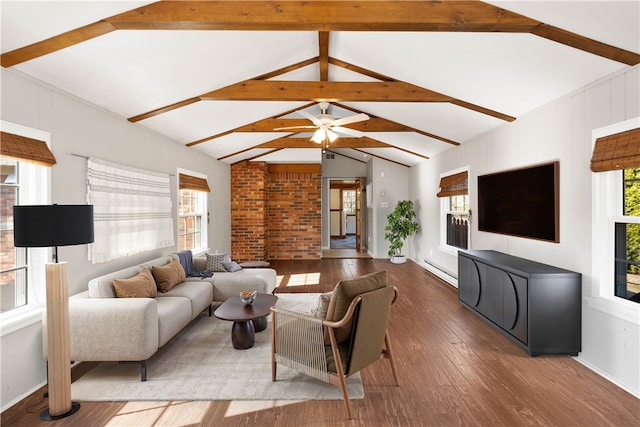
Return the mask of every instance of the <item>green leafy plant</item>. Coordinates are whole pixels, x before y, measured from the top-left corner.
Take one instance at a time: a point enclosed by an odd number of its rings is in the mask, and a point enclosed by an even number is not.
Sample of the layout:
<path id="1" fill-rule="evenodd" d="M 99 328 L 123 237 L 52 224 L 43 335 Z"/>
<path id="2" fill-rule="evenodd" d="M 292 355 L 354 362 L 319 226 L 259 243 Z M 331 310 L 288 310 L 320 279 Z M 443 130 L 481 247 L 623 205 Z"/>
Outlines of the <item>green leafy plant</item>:
<path id="1" fill-rule="evenodd" d="M 399 201 L 394 210 L 387 217 L 388 223 L 385 229 L 385 239 L 390 242 L 390 247 L 388 253 L 389 257 L 402 256 L 402 250 L 405 240 L 410 236 L 417 233 L 420 228 L 419 224 L 415 221 L 416 215 L 414 208 L 413 202 L 408 199 L 403 201 Z"/>

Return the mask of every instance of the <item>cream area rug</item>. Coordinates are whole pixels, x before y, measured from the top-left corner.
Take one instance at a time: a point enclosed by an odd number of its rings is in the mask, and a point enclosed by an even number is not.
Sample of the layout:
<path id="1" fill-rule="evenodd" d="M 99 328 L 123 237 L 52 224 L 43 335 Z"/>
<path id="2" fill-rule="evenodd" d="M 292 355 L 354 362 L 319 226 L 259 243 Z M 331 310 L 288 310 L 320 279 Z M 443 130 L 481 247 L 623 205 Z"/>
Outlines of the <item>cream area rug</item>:
<path id="1" fill-rule="evenodd" d="M 116 362 L 103 362 L 72 384 L 72 399 L 79 401 L 165 401 L 212 400 L 342 400 L 342 395 L 339 387 L 299 373 L 279 364 L 277 370 L 277 382 L 271 382 L 271 322 L 265 331 L 256 334 L 254 347 L 246 350 L 235 350 L 231 343 L 231 322 L 209 317 L 205 312 L 171 340 L 147 361 L 147 382 L 140 382 L 140 364 L 120 364 Z M 318 294 L 280 294 L 277 306 L 293 310 L 307 312 L 317 302 Z M 360 399 L 365 396 L 359 373 L 346 380 L 350 399 Z"/>

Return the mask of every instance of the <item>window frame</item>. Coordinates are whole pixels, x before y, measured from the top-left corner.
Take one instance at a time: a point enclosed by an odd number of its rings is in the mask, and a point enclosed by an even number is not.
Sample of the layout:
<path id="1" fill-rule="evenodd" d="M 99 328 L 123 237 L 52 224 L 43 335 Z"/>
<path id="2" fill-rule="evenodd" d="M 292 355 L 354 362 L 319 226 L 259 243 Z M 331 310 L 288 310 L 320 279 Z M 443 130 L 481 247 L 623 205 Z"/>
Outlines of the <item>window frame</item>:
<path id="1" fill-rule="evenodd" d="M 205 253 L 208 248 L 208 225 L 210 220 L 208 206 L 208 196 L 207 192 L 194 190 L 183 190 L 179 188 L 179 175 L 183 174 L 207 180 L 207 175 L 184 169 L 178 169 L 177 178 L 178 185 L 177 188 L 177 194 L 178 204 L 176 207 L 176 233 L 177 237 L 176 244 L 178 250 L 183 250 L 180 246 L 181 243 L 180 224 L 182 218 L 191 217 L 200 217 L 200 246 L 196 248 L 183 248 L 186 249 L 190 249 L 194 255 Z M 190 213 L 185 215 L 181 213 L 179 204 L 182 203 L 182 191 L 190 191 L 197 194 L 198 202 L 201 212 L 194 214 Z"/>
<path id="2" fill-rule="evenodd" d="M 615 265 L 615 228 L 617 223 L 640 223 L 640 217 L 623 216 L 623 170 L 591 173 L 592 177 L 592 279 L 590 289 L 590 295 L 585 298 L 589 306 L 636 325 L 640 325 L 640 304 L 615 296 L 615 283 L 614 279 Z M 640 126 L 640 116 L 623 122 L 592 130 L 592 149 L 598 138 L 632 129 Z"/>
<path id="3" fill-rule="evenodd" d="M 51 261 L 51 248 L 26 248 L 26 255 L 27 272 L 26 276 L 27 303 L 0 314 L 1 336 L 11 333 L 25 326 L 41 320 L 41 314 L 45 306 L 46 296 L 45 264 Z M 25 161 L 17 161 L 18 183 L 22 189 L 18 194 L 18 203 L 22 205 L 29 205 L 50 204 L 51 196 L 51 168 L 46 166 L 38 165 Z M 51 148 L 51 133 L 1 120 L 0 127 L 3 131 L 43 141 Z"/>
<path id="4" fill-rule="evenodd" d="M 471 250 L 471 198 L 469 188 L 470 187 L 469 182 L 470 175 L 469 166 L 464 167 L 448 171 L 440 174 L 440 180 L 446 177 L 452 176 L 463 172 L 467 172 L 467 211 L 451 211 L 451 198 L 456 196 L 450 196 L 440 197 L 440 243 L 437 249 L 449 254 L 457 255 L 460 250 L 465 250 L 465 249 L 450 245 L 447 242 L 447 216 L 451 214 L 463 216 L 466 216 L 468 225 L 467 240 L 467 248 Z"/>

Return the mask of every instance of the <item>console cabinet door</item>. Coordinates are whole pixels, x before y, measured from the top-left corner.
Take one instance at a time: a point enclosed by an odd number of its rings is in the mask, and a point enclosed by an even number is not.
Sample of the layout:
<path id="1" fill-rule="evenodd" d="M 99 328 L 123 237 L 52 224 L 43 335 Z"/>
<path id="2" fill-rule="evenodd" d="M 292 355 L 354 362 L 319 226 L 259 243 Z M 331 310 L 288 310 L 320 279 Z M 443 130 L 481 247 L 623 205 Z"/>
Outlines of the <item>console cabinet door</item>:
<path id="1" fill-rule="evenodd" d="M 504 300 L 503 329 L 519 340 L 524 344 L 528 344 L 528 294 L 528 282 L 525 278 L 509 273 L 505 274 L 504 289 Z"/>
<path id="2" fill-rule="evenodd" d="M 479 309 L 480 298 L 481 294 L 480 283 L 480 277 L 477 264 L 471 259 L 460 255 L 458 264 L 459 272 L 459 279 L 458 283 L 459 299 L 470 306 Z"/>
<path id="3" fill-rule="evenodd" d="M 504 284 L 506 277 L 506 273 L 503 271 L 491 266 L 485 265 L 485 272 L 484 277 L 481 277 L 481 286 L 484 292 L 483 299 L 486 300 L 486 306 L 483 314 L 489 319 L 501 327 L 503 327 L 504 297 Z"/>

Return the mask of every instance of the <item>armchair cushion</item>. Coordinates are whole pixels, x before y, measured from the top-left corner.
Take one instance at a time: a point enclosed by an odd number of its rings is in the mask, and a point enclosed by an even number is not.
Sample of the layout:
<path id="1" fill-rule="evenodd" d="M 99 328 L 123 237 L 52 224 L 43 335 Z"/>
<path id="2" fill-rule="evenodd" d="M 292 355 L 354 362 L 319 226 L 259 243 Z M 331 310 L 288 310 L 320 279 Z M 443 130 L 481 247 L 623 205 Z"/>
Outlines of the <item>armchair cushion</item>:
<path id="1" fill-rule="evenodd" d="M 340 281 L 335 287 L 328 307 L 326 320 L 333 321 L 339 321 L 344 317 L 350 304 L 355 297 L 361 294 L 373 291 L 387 286 L 387 280 L 386 271 L 380 271 L 362 276 L 352 279 Z M 335 333 L 337 342 L 340 343 L 348 340 L 351 334 L 352 322 L 350 322 L 341 328 L 336 329 Z"/>

